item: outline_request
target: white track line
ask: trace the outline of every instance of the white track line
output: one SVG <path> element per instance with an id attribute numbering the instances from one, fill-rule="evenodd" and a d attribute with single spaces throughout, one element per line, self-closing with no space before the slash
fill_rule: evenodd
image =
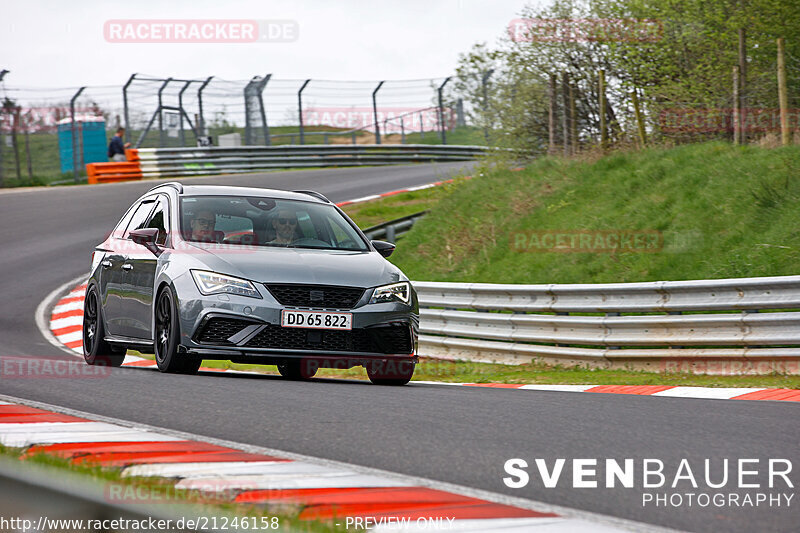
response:
<path id="1" fill-rule="evenodd" d="M 542 385 L 532 384 L 520 387 L 520 389 L 529 390 L 553 391 L 566 392 L 583 392 L 597 385 Z"/>
<path id="2" fill-rule="evenodd" d="M 174 437 L 156 432 L 144 431 L 138 429 L 120 428 L 119 425 L 99 422 L 33 422 L 31 423 L 0 423 L 0 444 L 10 447 L 25 447 L 37 444 L 72 443 L 87 442 L 119 442 L 142 441 L 170 441 L 179 440 Z"/>
<path id="3" fill-rule="evenodd" d="M 76 356 L 76 351 L 72 349 L 68 348 L 58 341 L 51 331 L 49 325 L 51 314 L 47 312 L 53 303 L 61 299 L 60 295 L 66 292 L 76 286 L 85 282 L 87 278 L 87 274 L 83 274 L 61 285 L 47 295 L 39 305 L 35 312 L 35 319 L 37 327 L 43 336 L 49 343 L 72 356 Z"/>
<path id="4" fill-rule="evenodd" d="M 168 463 L 141 464 L 129 466 L 123 469 L 122 477 L 142 476 L 151 477 L 178 477 L 182 478 L 226 475 L 230 476 L 235 475 L 268 473 L 273 465 L 286 462 L 282 461 L 243 461 Z"/>
<path id="5" fill-rule="evenodd" d="M 737 396 L 767 389 L 761 388 L 718 388 L 696 387 L 689 387 L 679 386 L 674 388 L 654 393 L 650 396 L 680 397 L 685 398 L 716 399 L 730 399 Z"/>

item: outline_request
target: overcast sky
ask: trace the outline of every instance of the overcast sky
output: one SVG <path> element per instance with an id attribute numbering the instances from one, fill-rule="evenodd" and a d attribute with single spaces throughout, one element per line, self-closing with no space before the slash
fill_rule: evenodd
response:
<path id="1" fill-rule="evenodd" d="M 256 74 L 271 73 L 277 78 L 306 78 L 356 80 L 438 78 L 453 73 L 459 53 L 467 51 L 473 43 L 483 41 L 494 43 L 527 2 L 523 0 L 402 0 L 387 1 L 263 0 L 258 1 L 194 0 L 79 1 L 4 0 L 0 20 L 0 67 L 11 71 L 4 80 L 9 87 L 58 87 L 120 85 L 134 72 L 163 76 L 199 78 L 212 75 L 231 80 L 247 79 Z M 207 44 L 140 44 L 108 42 L 104 36 L 104 22 L 117 19 L 243 19 L 296 21 L 300 33 L 296 41 L 287 43 Z"/>

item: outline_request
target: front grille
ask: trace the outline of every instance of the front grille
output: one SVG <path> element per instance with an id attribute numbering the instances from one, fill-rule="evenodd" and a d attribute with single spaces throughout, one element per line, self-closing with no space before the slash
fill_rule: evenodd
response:
<path id="1" fill-rule="evenodd" d="M 341 309 L 351 309 L 359 300 L 366 289 L 362 288 L 316 285 L 288 285 L 271 284 L 266 286 L 279 303 L 286 306 L 299 307 Z"/>
<path id="2" fill-rule="evenodd" d="M 411 353 L 411 343 L 409 326 L 391 326 L 362 329 L 357 328 L 350 331 L 312 329 L 308 328 L 287 328 L 276 325 L 269 325 L 246 343 L 245 347 L 296 350 L 314 350 L 335 352 L 339 351 L 373 353 L 402 354 Z"/>
<path id="3" fill-rule="evenodd" d="M 196 336 L 196 340 L 201 343 L 221 345 L 233 345 L 227 339 L 252 323 L 250 322 L 233 318 L 219 317 L 212 317 L 203 324 L 199 332 Z"/>

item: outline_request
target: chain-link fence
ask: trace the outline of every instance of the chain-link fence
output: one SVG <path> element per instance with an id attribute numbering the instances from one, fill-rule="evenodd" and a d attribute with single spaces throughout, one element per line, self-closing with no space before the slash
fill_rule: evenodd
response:
<path id="1" fill-rule="evenodd" d="M 136 148 L 163 147 L 280 145 L 291 144 L 389 144 L 412 143 L 435 144 L 483 144 L 482 134 L 474 135 L 455 102 L 441 100 L 439 90 L 448 78 L 410 80 L 358 81 L 299 79 L 277 79 L 269 75 L 256 76 L 249 80 L 226 80 L 214 77 L 192 79 L 166 78 L 136 73 L 119 86 L 54 88 L 13 87 L 7 79 L 0 89 L 3 106 L 0 115 L 0 179 L 3 186 L 80 181 L 87 163 L 108 161 L 108 144 L 118 128 L 125 128 L 124 142 Z"/>

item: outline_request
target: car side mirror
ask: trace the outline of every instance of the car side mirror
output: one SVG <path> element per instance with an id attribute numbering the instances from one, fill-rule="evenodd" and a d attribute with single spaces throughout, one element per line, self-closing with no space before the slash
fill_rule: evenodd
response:
<path id="1" fill-rule="evenodd" d="M 163 251 L 156 245 L 156 241 L 159 230 L 155 228 L 141 228 L 143 229 L 132 230 L 129 234 L 130 239 L 135 243 L 144 246 L 152 253 L 158 257 Z"/>
<path id="2" fill-rule="evenodd" d="M 390 255 L 391 256 L 396 247 L 394 244 L 385 241 L 373 240 L 371 243 L 378 253 L 387 259 Z"/>

